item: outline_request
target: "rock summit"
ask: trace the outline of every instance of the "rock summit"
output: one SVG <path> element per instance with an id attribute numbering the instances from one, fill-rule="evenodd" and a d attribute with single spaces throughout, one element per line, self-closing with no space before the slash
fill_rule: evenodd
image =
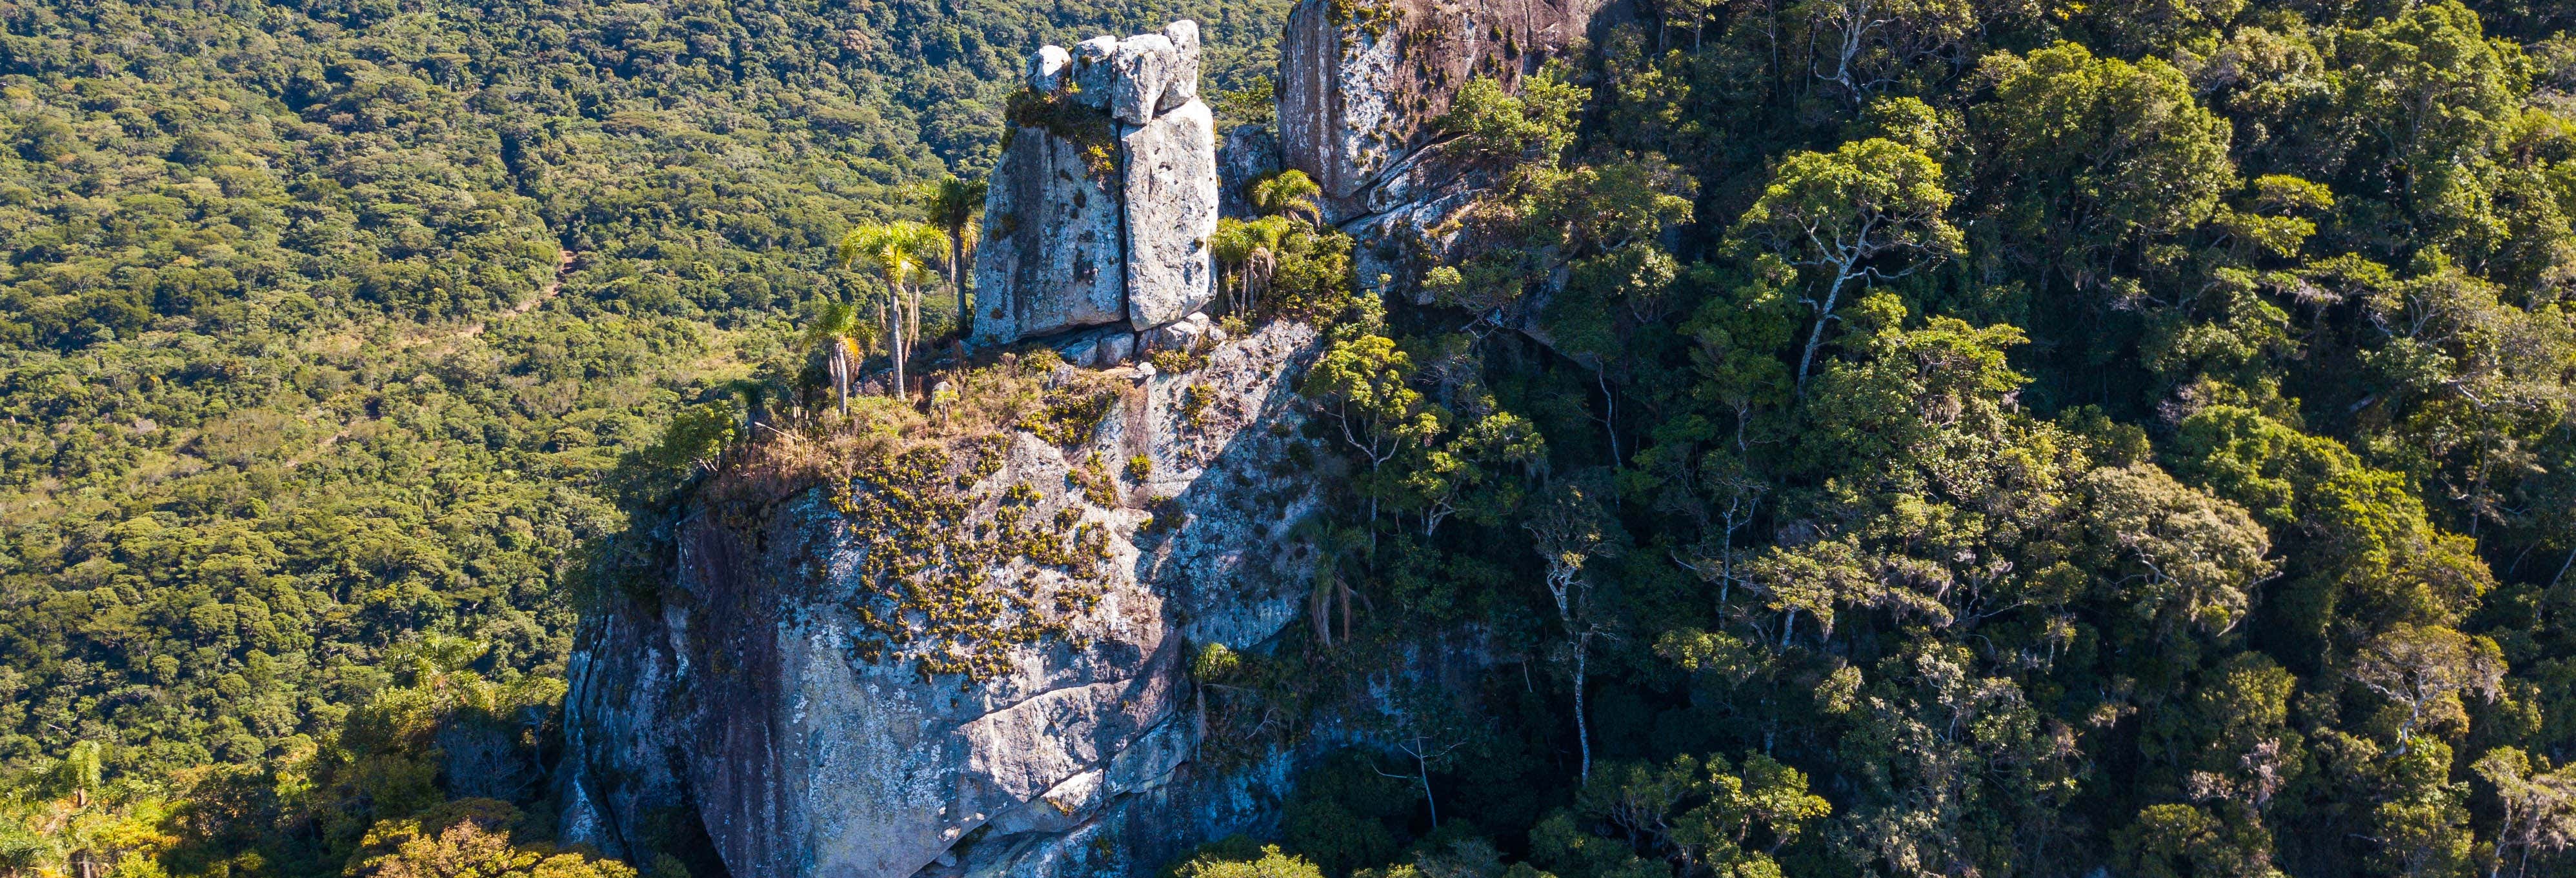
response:
<path id="1" fill-rule="evenodd" d="M 1201 50 L 1196 23 L 1182 19 L 1153 34 L 1088 39 L 1070 48 L 1041 47 L 1027 64 L 1025 90 L 1014 98 L 1011 130 L 992 176 L 975 270 L 974 339 L 978 345 L 1003 344 L 1116 325 L 1124 332 L 1145 332 L 1182 320 L 1211 301 L 1216 290 L 1209 243 L 1218 219 L 1219 181 L 1213 114 L 1197 96 Z"/>

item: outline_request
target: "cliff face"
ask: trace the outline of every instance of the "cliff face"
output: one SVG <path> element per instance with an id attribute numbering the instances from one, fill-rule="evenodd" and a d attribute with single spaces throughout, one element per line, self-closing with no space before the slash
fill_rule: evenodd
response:
<path id="1" fill-rule="evenodd" d="M 1456 167 L 1441 159 L 1435 121 L 1449 110 L 1452 95 L 1472 77 L 1492 77 L 1509 87 L 1586 36 L 1606 0 L 1302 0 L 1291 12 L 1281 49 L 1278 125 L 1283 166 L 1304 171 L 1324 189 L 1327 218 L 1340 225 L 1427 201 L 1464 183 Z"/>
<path id="2" fill-rule="evenodd" d="M 1278 136 L 1235 131 L 1221 168 L 1208 108 L 1196 98 L 1196 28 L 1040 50 L 992 187 L 977 267 L 976 337 L 983 344 L 1043 337 L 1079 365 L 1108 365 L 1172 336 L 1218 340 L 1204 369 L 1143 379 L 1099 427 L 1063 448 L 1023 431 L 1006 435 L 936 470 L 963 485 L 955 531 L 987 534 L 1046 519 L 1080 536 L 1038 570 L 1020 537 L 955 577 L 971 586 L 912 608 L 890 604 L 879 560 L 921 534 L 915 522 L 850 502 L 859 489 L 817 488 L 750 522 L 705 511 L 677 526 L 677 565 L 664 592 L 594 611 L 572 663 L 563 790 L 567 838 L 629 856 L 704 839 L 738 878 L 1138 875 L 1212 837 L 1267 829 L 1298 754 L 1274 753 L 1218 773 L 1194 763 L 1199 731 L 1186 714 L 1186 650 L 1209 642 L 1256 650 L 1301 618 L 1310 560 L 1288 530 L 1318 503 L 1323 479 L 1292 455 L 1299 419 L 1289 388 L 1316 340 L 1311 329 L 1282 323 L 1229 342 L 1197 313 L 1213 293 L 1208 250 L 1223 179 L 1243 183 L 1279 161 L 1323 183 L 1328 216 L 1360 236 L 1362 278 L 1378 253 L 1432 227 L 1484 184 L 1444 158 L 1431 128 L 1457 86 L 1478 73 L 1513 83 L 1588 29 L 1595 0 L 1400 0 L 1336 12 L 1329 0 L 1304 0 L 1290 18 Z M 944 615 L 1010 635 L 991 651 L 896 623 Z M 1102 489 L 1103 471 L 1143 454 L 1152 464 L 1140 483 Z M 1407 659 L 1429 667 L 1476 658 L 1441 648 Z"/>
<path id="3" fill-rule="evenodd" d="M 572 665 L 565 789 L 568 836 L 618 853 L 664 848 L 698 824 L 736 877 L 1136 874 L 1212 836 L 1257 827 L 1265 814 L 1254 792 L 1284 783 L 1283 762 L 1207 777 L 1191 765 L 1195 730 L 1185 711 L 1185 643 L 1252 648 L 1294 620 L 1306 577 L 1287 531 L 1315 501 L 1313 474 L 1286 464 L 1296 422 L 1289 383 L 1315 339 L 1309 328 L 1282 323 L 1215 349 L 1204 370 L 1157 376 L 1129 389 L 1093 435 L 1068 451 L 1023 431 L 1000 438 L 962 496 L 987 498 L 964 529 L 990 528 L 1003 507 L 1024 502 L 1027 519 L 1072 523 L 1070 532 L 1097 534 L 1100 563 L 1034 571 L 1025 580 L 1032 610 L 1059 627 L 1001 650 L 996 674 L 979 682 L 957 673 L 925 675 L 882 637 L 884 589 L 869 578 L 870 553 L 894 551 L 893 538 L 827 489 L 810 490 L 753 524 L 702 512 L 677 528 L 678 570 L 655 607 L 632 601 L 597 614 Z M 1149 457 L 1151 472 L 1116 499 L 1097 490 L 1098 463 Z M 1169 498 L 1147 514 L 1131 498 Z"/>

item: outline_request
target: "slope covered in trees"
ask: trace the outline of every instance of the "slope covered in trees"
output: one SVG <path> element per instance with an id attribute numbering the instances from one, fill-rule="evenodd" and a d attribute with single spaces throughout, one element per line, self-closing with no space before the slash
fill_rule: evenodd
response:
<path id="1" fill-rule="evenodd" d="M 1214 848 L 1179 874 L 1558 875 L 2378 875 L 2565 874 L 2576 815 L 2576 644 L 2570 637 L 2576 331 L 2565 304 L 2576 283 L 2576 22 L 2551 4 L 2033 3 L 1660 2 L 1518 93 L 1470 83 L 1443 126 L 1500 181 L 1453 225 L 1454 242 L 1398 277 L 1385 314 L 1347 316 L 1306 384 L 1351 472 L 1333 572 L 1360 596 L 1356 637 L 1319 623 L 1301 652 L 1225 664 L 1243 717 L 1350 696 L 1403 645 L 1442 636 L 1502 644 L 1503 662 L 1450 709 L 1401 711 L 1386 746 L 1321 771 L 1287 810 L 1282 852 Z M 1275 661 L 1350 668 L 1345 681 L 1243 670 Z"/>
<path id="2" fill-rule="evenodd" d="M 108 3 L 0 3 L 0 761 L 17 780 L 0 821 L 0 869 L 151 862 L 125 852 L 167 851 L 171 871 L 197 871 L 256 851 L 267 873 L 338 872 L 379 819 L 403 818 L 450 795 L 517 801 L 527 812 L 455 823 L 545 838 L 542 771 L 578 592 L 599 540 L 689 466 L 645 455 L 674 413 L 756 373 L 801 370 L 798 325 L 828 302 L 877 295 L 872 280 L 834 268 L 834 246 L 854 224 L 921 214 L 916 184 L 989 166 L 1025 47 L 1190 14 L 1208 25 L 1212 81 L 1237 84 L 1265 69 L 1280 2 L 1027 6 L 1015 3 Z M 479 789 L 459 788 L 432 764 L 464 753 L 506 768 Z M 935 335 L 955 309 L 928 308 Z"/>
<path id="3" fill-rule="evenodd" d="M 1498 182 L 1384 298 L 1350 295 L 1349 245 L 1287 197 L 1216 241 L 1244 318 L 1316 318 L 1328 339 L 1304 385 L 1340 500 L 1299 530 L 1325 560 L 1311 624 L 1263 653 L 1199 652 L 1211 764 L 1308 742 L 1311 721 L 1369 704 L 1367 739 L 1303 774 L 1272 849 L 1231 841 L 1169 868 L 1174 875 L 2366 875 L 2569 874 L 2576 831 L 2576 393 L 2576 17 L 2554 3 L 1652 0 L 1516 92 L 1469 82 L 1444 134 Z M 1 866 L 189 874 L 722 873 L 682 827 L 631 866 L 553 849 L 547 785 L 567 638 L 583 588 L 651 588 L 635 548 L 689 474 L 771 428 L 840 430 L 829 362 L 863 337 L 845 304 L 883 291 L 832 253 L 855 224 L 921 215 L 910 184 L 988 166 L 1025 47 L 1190 14 L 1209 28 L 1216 85 L 1255 88 L 1282 5 L 876 3 L 843 5 L 0 5 L 0 410 Z M 1464 689 L 1380 685 L 1394 655 L 1441 638 L 1471 638 L 1491 661 Z M 919 421 L 863 400 L 856 417 Z"/>

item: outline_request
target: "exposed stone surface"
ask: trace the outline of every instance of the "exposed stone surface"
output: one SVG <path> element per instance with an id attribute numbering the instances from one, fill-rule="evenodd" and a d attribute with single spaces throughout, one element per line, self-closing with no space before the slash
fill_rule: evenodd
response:
<path id="1" fill-rule="evenodd" d="M 1083 146 L 1044 128 L 1016 128 L 991 179 L 985 209 L 983 241 L 975 259 L 975 287 L 979 292 L 972 333 L 978 340 L 1030 337 L 1126 319 L 1122 195 L 1114 179 L 1095 174 L 1082 154 Z"/>
<path id="2" fill-rule="evenodd" d="M 1026 83 L 1028 88 L 1038 91 L 1051 91 L 1061 87 L 1064 71 L 1071 65 L 1071 57 L 1066 50 L 1055 46 L 1044 46 L 1029 60 Z"/>
<path id="3" fill-rule="evenodd" d="M 1221 216 L 1249 217 L 1252 211 L 1245 194 L 1250 182 L 1281 169 L 1277 138 L 1266 127 L 1257 125 L 1239 125 L 1225 133 L 1218 150 L 1220 199 L 1219 208 Z"/>
<path id="4" fill-rule="evenodd" d="M 1070 82 L 1076 89 L 1079 102 L 1095 108 L 1107 108 L 1115 75 L 1112 62 L 1119 48 L 1119 39 L 1104 35 L 1080 42 L 1071 52 L 1072 62 L 1072 75 Z"/>
<path id="5" fill-rule="evenodd" d="M 1110 87 L 1110 114 L 1123 124 L 1140 125 L 1149 122 L 1158 110 L 1175 65 L 1176 49 L 1171 40 L 1161 33 L 1127 37 L 1119 42 L 1111 66 L 1114 75 Z"/>
<path id="6" fill-rule="evenodd" d="M 1222 341 L 1222 331 L 1214 327 L 1204 313 L 1193 313 L 1183 319 L 1157 329 L 1151 337 L 1151 348 L 1158 350 L 1190 350 L 1202 341 Z"/>
<path id="7" fill-rule="evenodd" d="M 1054 342 L 1054 348 L 1067 364 L 1088 368 L 1107 368 L 1126 361 L 1134 353 L 1135 341 L 1134 335 L 1124 323 L 1112 326 L 1064 335 Z"/>
<path id="8" fill-rule="evenodd" d="M 1169 323 L 1205 306 L 1215 295 L 1209 239 L 1216 233 L 1219 186 L 1212 113 L 1205 103 L 1194 100 L 1121 134 L 1125 153 L 1126 271 L 1128 320 L 1139 331 Z"/>
<path id="9" fill-rule="evenodd" d="M 1166 75 L 1162 94 L 1157 106 L 1157 111 L 1169 111 L 1197 98 L 1202 52 L 1198 27 L 1194 21 L 1185 19 L 1168 23 L 1161 34 L 1173 45 L 1174 51 Z"/>
<path id="10" fill-rule="evenodd" d="M 1494 76 L 1510 87 L 1586 34 L 1607 0 L 1302 0 L 1291 12 L 1281 51 L 1279 125 L 1283 165 L 1306 172 L 1323 188 L 1326 216 L 1336 224 L 1393 206 L 1370 192 L 1387 182 L 1388 172 L 1435 141 L 1434 121 L 1447 111 L 1456 89 L 1474 76 Z M 1430 180 L 1451 180 L 1453 169 L 1422 169 Z"/>
<path id="11" fill-rule="evenodd" d="M 1303 325 L 1277 324 L 1212 352 L 1205 369 L 1150 378 L 1086 445 L 1070 451 L 1015 433 L 991 485 L 1021 483 L 1039 492 L 1038 515 L 1064 508 L 1111 527 L 1111 556 L 1099 604 L 1068 619 L 1069 636 L 1017 647 L 1003 676 L 962 688 L 955 676 L 922 681 L 912 668 L 850 657 L 848 595 L 864 554 L 885 549 L 848 525 L 817 488 L 754 520 L 702 511 L 679 525 L 673 582 L 652 601 L 620 600 L 592 615 L 572 660 L 563 794 L 566 837 L 620 855 L 667 845 L 697 825 L 737 878 L 1138 875 L 1209 837 L 1261 828 L 1287 784 L 1289 753 L 1220 776 L 1196 770 L 1181 649 L 1185 641 L 1254 649 L 1297 619 L 1306 575 L 1289 529 L 1319 502 L 1315 474 L 1285 463 L 1296 438 L 1292 383 L 1317 338 Z M 1093 453 L 1114 461 L 1144 453 L 1154 465 L 1138 496 L 1169 496 L 1170 528 L 1143 534 L 1144 511 L 1093 506 L 1066 476 Z M 1184 418 L 1182 400 L 1194 385 L 1204 403 Z"/>
<path id="12" fill-rule="evenodd" d="M 1214 233 L 1221 193 L 1212 112 L 1196 97 L 1201 48 L 1195 22 L 1174 21 L 1160 33 L 1087 39 L 1071 50 L 1043 46 L 1029 62 L 1027 79 L 1043 128 L 1020 127 L 994 169 L 986 206 L 984 244 L 976 254 L 977 307 L 972 334 L 977 345 L 1006 344 L 1124 320 L 1133 330 L 1147 330 L 1204 306 L 1216 293 L 1208 240 Z M 1107 118 L 1084 116 L 1086 107 L 1105 110 Z"/>

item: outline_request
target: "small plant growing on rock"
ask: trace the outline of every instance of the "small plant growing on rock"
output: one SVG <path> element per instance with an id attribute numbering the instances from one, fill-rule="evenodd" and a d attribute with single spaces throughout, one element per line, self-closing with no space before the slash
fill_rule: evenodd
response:
<path id="1" fill-rule="evenodd" d="M 949 444 L 924 444 L 868 462 L 853 473 L 833 500 L 854 531 L 868 538 L 848 607 L 862 629 L 850 648 L 854 660 L 911 662 L 924 682 L 943 674 L 962 675 L 961 688 L 1006 672 L 1014 648 L 1070 633 L 1068 621 L 1095 607 L 1102 590 L 1100 560 L 1108 555 L 1108 531 L 1070 507 L 1042 513 L 1045 497 L 1023 483 L 996 490 L 983 486 L 1000 468 L 1006 437 L 992 435 Z"/>
<path id="2" fill-rule="evenodd" d="M 1071 469 L 1068 474 L 1068 479 L 1081 490 L 1084 498 L 1095 506 L 1113 509 L 1118 503 L 1114 482 L 1108 475 L 1104 461 L 1098 453 L 1094 452 L 1087 457 L 1083 463 Z"/>
<path id="3" fill-rule="evenodd" d="M 1006 115 L 1014 127 L 1004 132 L 1007 139 L 1020 127 L 1043 129 L 1074 144 L 1080 152 L 1089 173 L 1096 180 L 1109 180 L 1117 169 L 1119 145 L 1115 123 L 1104 110 L 1086 105 L 1075 98 L 1076 89 L 1070 87 L 1059 90 L 1040 92 L 1024 88 L 1012 94 L 1007 100 Z"/>
<path id="4" fill-rule="evenodd" d="M 1177 374 L 1193 371 L 1206 365 L 1208 359 L 1205 353 L 1194 347 L 1190 349 L 1170 349 L 1155 351 L 1148 357 L 1159 373 Z"/>
<path id="5" fill-rule="evenodd" d="M 1086 375 L 1075 383 L 1048 393 L 1043 407 L 1028 414 L 1019 425 L 1043 440 L 1061 447 L 1072 448 L 1090 440 L 1101 424 L 1115 408 L 1120 398 L 1119 389 L 1111 382 Z"/>

